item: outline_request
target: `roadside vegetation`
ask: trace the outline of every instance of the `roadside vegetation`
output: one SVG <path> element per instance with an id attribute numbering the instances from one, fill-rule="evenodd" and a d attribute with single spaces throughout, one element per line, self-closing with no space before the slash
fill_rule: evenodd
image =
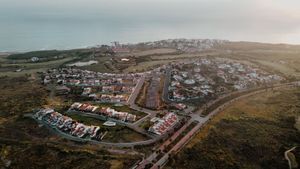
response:
<path id="1" fill-rule="evenodd" d="M 288 168 L 288 163 L 284 156 L 284 152 L 294 146 L 300 146 L 300 133 L 295 127 L 296 119 L 300 114 L 300 88 L 295 89 L 276 90 L 263 93 L 243 99 L 233 104 L 212 119 L 179 154 L 172 156 L 167 168 L 222 168 L 226 169 L 239 168 L 270 168 L 279 169 Z M 294 151 L 298 165 L 300 161 L 299 151 Z"/>
<path id="2" fill-rule="evenodd" d="M 95 54 L 93 49 L 80 49 L 60 51 L 55 50 L 30 52 L 0 57 L 0 167 L 14 168 L 129 168 L 140 158 L 134 155 L 118 154 L 111 154 L 98 145 L 82 144 L 63 139 L 43 126 L 39 125 L 32 119 L 22 116 L 44 106 L 52 107 L 59 112 L 65 112 L 73 101 L 87 101 L 82 98 L 78 98 L 75 94 L 68 98 L 57 96 L 50 97 L 46 87 L 39 84 L 38 72 L 45 71 L 50 68 L 62 67 L 74 62 L 96 60 L 97 64 L 79 67 L 81 69 L 102 72 L 134 72 L 145 71 L 175 61 L 189 61 L 196 58 L 205 57 L 223 58 L 237 60 L 250 65 L 258 65 L 260 69 L 270 71 L 284 76 L 291 80 L 300 79 L 300 47 L 291 45 L 276 45 L 241 42 L 230 42 L 216 48 L 195 53 L 186 53 L 173 49 L 149 49 L 135 50 L 125 55 L 116 55 L 107 51 L 99 51 Z M 180 153 L 172 155 L 166 168 L 221 168 L 225 169 L 252 168 L 275 168 L 282 169 L 289 167 L 283 153 L 293 147 L 298 147 L 288 154 L 294 166 L 300 165 L 300 88 L 288 90 L 271 91 L 238 101 L 212 119 Z M 108 132 L 103 141 L 112 142 L 123 142 L 142 141 L 148 138 L 124 126 L 108 127 L 102 126 L 103 121 L 81 116 L 75 115 L 71 117 L 87 124 L 100 125 Z M 121 68 L 113 61 L 111 57 L 129 57 L 134 57 L 133 63 Z M 145 83 L 136 101 L 138 105 L 144 105 L 149 81 Z M 111 106 L 119 111 L 124 111 L 138 115 L 140 119 L 146 115 L 142 112 L 129 110 L 128 106 Z M 148 119 L 139 125 L 147 131 L 153 123 Z M 152 153 L 152 146 L 143 147 L 135 148 L 140 152 Z M 187 128 L 179 137 L 180 138 L 191 128 Z M 38 57 L 38 61 L 32 61 L 32 57 Z M 198 105 L 202 104 L 197 101 Z"/>
<path id="3" fill-rule="evenodd" d="M 1 157 L 0 167 L 9 166 L 9 168 L 14 168 L 18 169 L 27 168 L 46 168 L 53 169 L 60 168 L 64 169 L 75 168 L 81 168 L 85 169 L 92 168 L 110 168 L 114 166 L 119 169 L 126 169 L 134 164 L 138 157 L 134 155 L 115 155 L 108 152 L 102 149 L 98 149 L 92 148 L 82 145 L 76 145 L 70 146 L 70 143 L 66 144 L 58 144 L 52 143 L 49 140 L 48 143 L 33 143 L 35 144 L 27 143 L 10 143 L 10 145 L 5 144 L 1 144 L 0 149 L 1 149 L 0 153 Z M 114 164 L 117 159 L 119 161 L 117 166 Z"/>
<path id="4" fill-rule="evenodd" d="M 0 80 L 0 88 L 1 92 L 0 99 L 0 113 L 4 115 L 10 116 L 19 115 L 30 112 L 35 108 L 39 107 L 45 104 L 46 102 L 47 92 L 45 88 L 41 85 L 32 80 L 29 80 L 30 76 L 24 76 L 22 77 L 13 78 L 9 77 L 1 77 Z"/>
<path id="5" fill-rule="evenodd" d="M 11 60 L 24 61 L 29 60 L 34 57 L 37 57 L 39 60 L 44 61 L 54 60 L 58 58 L 67 57 L 71 55 L 76 55 L 80 57 L 93 54 L 92 53 L 92 51 L 88 49 L 76 49 L 72 50 L 51 50 L 35 51 L 23 53 L 12 54 L 7 57 L 7 59 Z"/>
<path id="6" fill-rule="evenodd" d="M 0 77 L 0 90 L 1 88 L 0 102 L 0 168 L 48 168 L 52 169 L 59 168 L 118 168 L 128 168 L 134 164 L 140 157 L 135 155 L 111 154 L 98 145 L 82 144 L 67 140 L 60 137 L 44 126 L 41 126 L 32 119 L 22 116 L 48 104 L 55 105 L 59 108 L 62 104 L 53 102 L 60 98 L 48 99 L 49 94 L 43 85 L 41 85 L 38 80 L 32 80 L 30 76 L 22 76 L 20 77 Z M 107 139 L 117 140 L 121 137 L 125 141 L 133 139 L 144 139 L 145 137 L 128 129 L 123 130 L 121 125 L 113 130 L 122 130 L 121 135 L 116 131 L 107 133 Z M 97 122 L 93 119 L 80 119 L 93 124 Z M 118 160 L 117 166 L 114 162 Z"/>

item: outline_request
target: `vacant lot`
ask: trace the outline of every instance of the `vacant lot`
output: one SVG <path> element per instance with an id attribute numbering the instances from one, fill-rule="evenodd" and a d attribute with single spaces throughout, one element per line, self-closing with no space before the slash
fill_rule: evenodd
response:
<path id="1" fill-rule="evenodd" d="M 129 53 L 123 54 L 119 54 L 119 55 L 124 57 L 129 55 L 133 56 L 131 55 L 138 57 L 143 56 L 147 56 L 159 54 L 168 54 L 177 52 L 177 50 L 176 49 L 166 48 L 158 48 L 160 49 L 155 49 L 141 50 L 137 50 L 137 49 Z"/>
<path id="2" fill-rule="evenodd" d="M 24 113 L 32 111 L 35 108 L 37 108 L 45 104 L 46 102 L 47 93 L 44 87 L 36 82 L 37 81 L 28 80 L 28 77 L 22 77 L 15 78 L 7 77 L 0 77 L 0 89 L 1 93 L 0 98 L 0 112 L 6 113 L 10 115 L 20 115 Z"/>
<path id="3" fill-rule="evenodd" d="M 299 131 L 300 133 L 300 116 L 299 116 L 296 121 L 295 125 L 295 129 L 296 127 Z"/>
<path id="4" fill-rule="evenodd" d="M 6 76 L 4 75 L 11 76 L 20 76 L 33 73 L 45 71 L 48 69 L 58 67 L 62 65 L 75 59 L 76 58 L 71 57 L 67 57 L 67 58 L 49 61 L 45 62 L 29 63 L 24 63 L 10 64 L 6 63 L 1 65 L 0 70 L 0 76 Z M 14 72 L 18 69 L 22 69 L 22 71 L 18 72 Z"/>
<path id="5" fill-rule="evenodd" d="M 281 169 L 288 168 L 288 164 L 284 157 L 284 152 L 294 146 L 300 146 L 300 133 L 295 127 L 296 119 L 300 114 L 300 88 L 295 89 L 289 89 L 277 91 L 271 91 L 240 100 L 227 108 L 210 121 L 183 150 L 172 158 L 169 164 L 170 168 L 224 168 L 251 168 L 260 169 L 264 168 Z M 300 163 L 299 152 L 295 152 L 296 160 Z"/>
<path id="6" fill-rule="evenodd" d="M 9 77 L 2 77 L 0 80 L 0 89 L 1 91 L 0 102 L 0 168 L 7 166 L 10 166 L 5 168 L 21 169 L 26 168 L 48 168 L 53 169 L 60 168 L 64 169 L 73 168 L 110 168 L 116 159 L 118 160 L 118 164 L 115 168 L 129 168 L 139 157 L 131 155 L 120 155 L 110 154 L 98 145 L 82 144 L 66 140 L 53 133 L 44 126 L 39 126 L 34 119 L 23 117 L 22 115 L 42 106 L 49 103 L 47 98 L 49 94 L 44 87 L 39 84 L 38 81 L 28 80 L 28 77 L 19 77 L 15 78 Z M 140 138 L 144 136 L 136 137 L 130 133 L 126 133 L 128 129 L 121 135 L 126 139 Z M 93 119 L 85 119 L 91 123 L 97 122 Z M 119 135 L 115 134 L 113 138 L 119 138 Z"/>
<path id="7" fill-rule="evenodd" d="M 105 56 L 101 56 L 103 57 L 97 57 L 92 60 L 95 60 L 99 62 L 97 64 L 93 64 L 88 66 L 78 67 L 79 68 L 85 70 L 87 70 L 99 72 L 112 72 L 117 71 L 113 66 L 111 61 L 111 57 Z"/>
<path id="8" fill-rule="evenodd" d="M 212 50 L 214 51 L 205 51 L 197 53 L 184 53 L 176 54 L 160 55 L 155 55 L 150 57 L 155 60 L 160 60 L 175 59 L 179 59 L 194 58 L 198 58 L 208 56 L 217 56 L 221 54 L 222 53 Z"/>
<path id="9" fill-rule="evenodd" d="M 131 66 L 124 70 L 122 71 L 127 72 L 136 72 L 147 71 L 151 69 L 152 68 L 158 67 L 158 66 L 170 63 L 174 61 L 175 61 L 177 60 L 173 60 L 169 59 L 171 60 L 161 60 L 149 61 L 138 63 L 139 64 L 135 66 Z"/>
<path id="10" fill-rule="evenodd" d="M 63 140 L 61 144 L 48 141 L 47 143 L 43 142 L 35 143 L 32 142 L 28 143 L 9 142 L 3 143 L 1 139 L 0 152 L 1 157 L 0 162 L 1 169 L 3 166 L 8 164 L 9 168 L 19 169 L 28 168 L 44 168 L 55 169 L 59 168 L 63 169 L 76 168 L 80 169 L 97 168 L 110 168 L 113 166 L 117 169 L 128 168 L 133 165 L 138 158 L 137 156 L 129 155 L 115 155 L 108 152 L 98 147 L 92 146 L 88 146 L 69 143 Z M 118 160 L 118 166 L 114 165 L 114 161 Z"/>

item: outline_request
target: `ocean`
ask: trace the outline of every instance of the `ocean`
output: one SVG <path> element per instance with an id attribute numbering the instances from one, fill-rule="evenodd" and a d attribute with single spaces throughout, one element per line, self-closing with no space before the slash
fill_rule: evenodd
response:
<path id="1" fill-rule="evenodd" d="M 147 41 L 151 41 L 172 38 L 210 38 L 206 35 L 200 36 L 195 33 L 190 33 L 195 31 L 188 28 L 179 28 L 184 26 L 172 25 L 175 23 L 162 23 L 164 24 L 143 22 L 133 23 L 129 23 L 122 21 L 117 21 L 111 22 L 106 20 L 96 19 L 80 20 L 58 19 L 56 20 L 25 20 L 1 22 L 0 39 L 0 52 L 10 52 L 15 51 L 19 52 L 37 50 L 60 49 L 64 49 L 81 48 L 105 44 L 110 44 L 114 41 L 118 41 L 124 43 L 133 43 Z M 191 25 L 191 28 L 195 29 L 195 25 Z"/>
<path id="2" fill-rule="evenodd" d="M 24 1 L 16 0 L 0 0 L 0 52 L 26 51 L 54 49 L 65 49 L 89 47 L 104 44 L 109 44 L 114 41 L 118 41 L 122 43 L 130 43 L 159 40 L 173 38 L 184 38 L 215 39 L 253 41 L 279 43 L 300 43 L 300 26 L 298 20 L 294 18 L 299 15 L 298 5 L 289 4 L 289 8 L 283 9 L 289 11 L 283 14 L 276 12 L 277 8 L 268 5 L 268 8 L 262 8 L 251 0 L 243 1 L 213 0 L 167 0 L 163 1 L 159 0 L 127 0 L 117 1 L 113 0 L 109 1 L 105 0 L 28 0 Z M 288 13 L 292 9 L 298 14 Z"/>

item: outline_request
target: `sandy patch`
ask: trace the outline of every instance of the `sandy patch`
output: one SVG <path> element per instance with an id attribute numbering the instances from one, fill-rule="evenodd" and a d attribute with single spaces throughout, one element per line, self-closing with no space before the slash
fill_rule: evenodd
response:
<path id="1" fill-rule="evenodd" d="M 91 60 L 90 61 L 84 62 L 80 62 L 80 61 L 75 63 L 69 64 L 66 65 L 68 66 L 75 66 L 79 67 L 92 65 L 93 64 L 97 64 L 98 62 L 99 61 Z"/>

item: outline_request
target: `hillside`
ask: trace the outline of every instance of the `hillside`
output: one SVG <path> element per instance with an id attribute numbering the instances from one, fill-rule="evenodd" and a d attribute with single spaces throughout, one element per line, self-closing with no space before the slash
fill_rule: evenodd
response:
<path id="1" fill-rule="evenodd" d="M 198 168 L 218 168 L 227 169 L 238 168 L 261 169 L 265 168 L 280 169 L 288 168 L 288 164 L 284 157 L 284 152 L 294 146 L 300 146 L 300 133 L 295 127 L 296 120 L 300 115 L 300 88 L 295 89 L 289 89 L 277 91 L 270 91 L 248 98 L 239 101 L 230 106 L 218 115 L 202 129 L 196 137 L 178 154 L 172 157 L 167 168 Z M 298 150 L 294 152 L 298 165 L 300 162 L 300 153 Z"/>

